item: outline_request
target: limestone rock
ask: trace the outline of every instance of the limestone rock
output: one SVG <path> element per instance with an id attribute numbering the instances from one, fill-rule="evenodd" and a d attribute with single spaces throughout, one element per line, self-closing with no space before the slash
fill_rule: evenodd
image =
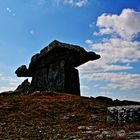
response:
<path id="1" fill-rule="evenodd" d="M 60 42 L 56 40 L 55 40 L 46 47 L 40 51 L 40 53 L 35 54 L 31 59 L 28 69 L 27 69 L 25 65 L 24 65 L 20 67 L 16 70 L 16 73 L 18 77 L 32 77 L 32 80 L 29 88 L 29 92 L 40 91 L 46 91 L 44 90 L 50 91 L 54 91 L 65 92 L 77 95 L 80 95 L 80 87 L 78 70 L 74 67 L 77 67 L 91 60 L 95 60 L 100 58 L 100 55 L 98 55 L 93 52 L 88 52 L 86 51 L 82 48 L 80 46 L 63 43 Z"/>
<path id="2" fill-rule="evenodd" d="M 107 117 L 107 121 L 109 122 L 122 123 L 139 122 L 140 120 L 140 105 L 130 105 L 128 106 L 118 106 L 108 107 L 107 110 L 107 115 L 108 115 Z"/>
<path id="3" fill-rule="evenodd" d="M 130 139 L 131 140 L 139 140 L 140 138 L 140 131 L 135 131 L 137 132 L 130 132 L 126 134 L 126 138 Z"/>

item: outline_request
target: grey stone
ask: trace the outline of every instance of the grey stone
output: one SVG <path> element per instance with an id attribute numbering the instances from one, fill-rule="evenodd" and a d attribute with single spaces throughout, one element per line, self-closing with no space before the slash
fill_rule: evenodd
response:
<path id="1" fill-rule="evenodd" d="M 111 133 L 108 131 L 103 131 L 102 134 L 104 136 L 109 135 Z"/>
<path id="2" fill-rule="evenodd" d="M 62 118 L 65 120 L 70 120 L 76 118 L 76 115 L 72 114 L 74 115 L 67 115 Z"/>
<path id="3" fill-rule="evenodd" d="M 120 106 L 108 107 L 107 110 L 107 121 L 109 122 L 122 123 L 139 122 L 140 120 L 140 105 L 131 105 L 127 106 Z"/>
<path id="4" fill-rule="evenodd" d="M 96 126 L 79 126 L 78 129 L 86 131 L 91 131 L 96 129 Z"/>
<path id="5" fill-rule="evenodd" d="M 92 118 L 93 120 L 97 118 L 97 115 L 91 114 L 90 118 L 91 116 L 91 120 Z"/>
<path id="6" fill-rule="evenodd" d="M 84 134 L 93 134 L 93 131 L 88 130 L 88 131 L 81 132 Z"/>
<path id="7" fill-rule="evenodd" d="M 99 138 L 100 139 L 104 139 L 102 138 L 106 139 L 110 138 L 108 139 L 115 137 L 119 137 L 121 140 L 121 138 L 125 138 L 131 140 L 140 140 L 140 131 L 132 132 L 125 132 L 125 130 L 118 130 L 120 131 L 114 130 L 110 131 L 104 130 L 105 131 L 100 132 L 102 131 L 96 131 L 98 132 L 94 131 L 93 134 L 95 134 L 97 139 Z"/>
<path id="8" fill-rule="evenodd" d="M 140 131 L 136 131 L 138 132 L 130 132 L 126 134 L 126 138 L 130 139 L 131 140 L 140 140 Z"/>
<path id="9" fill-rule="evenodd" d="M 78 129 L 82 130 L 86 130 L 86 126 L 78 126 Z"/>
<path id="10" fill-rule="evenodd" d="M 125 130 L 121 130 L 116 132 L 117 134 L 117 136 L 122 137 L 124 137 L 126 134 Z"/>
<path id="11" fill-rule="evenodd" d="M 52 91 L 64 92 L 77 95 L 80 95 L 80 87 L 78 70 L 74 67 L 77 67 L 91 60 L 95 60 L 100 58 L 100 55 L 98 55 L 93 52 L 88 52 L 79 46 L 70 44 L 62 43 L 56 40 L 55 40 L 46 47 L 40 51 L 40 53 L 35 54 L 31 59 L 31 61 L 28 68 L 27 69 L 25 65 L 23 65 L 17 69 L 15 73 L 16 73 L 18 77 L 32 77 L 32 80 L 30 85 L 29 92 L 40 91 L 45 91 L 43 90 Z"/>
<path id="12" fill-rule="evenodd" d="M 95 134 L 96 135 L 102 133 L 98 130 L 94 131 L 93 130 L 93 134 Z"/>

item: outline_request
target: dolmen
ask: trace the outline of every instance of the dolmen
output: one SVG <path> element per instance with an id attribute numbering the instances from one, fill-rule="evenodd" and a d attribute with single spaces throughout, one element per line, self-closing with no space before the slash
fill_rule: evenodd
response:
<path id="1" fill-rule="evenodd" d="M 56 40 L 55 40 L 43 49 L 38 53 L 33 56 L 32 55 L 31 61 L 28 68 L 24 65 L 23 65 L 17 69 L 15 73 L 19 77 L 32 77 L 31 83 L 29 83 L 26 79 L 22 84 L 17 87 L 16 91 L 18 91 L 26 93 L 31 93 L 35 91 L 54 91 L 73 94 L 76 95 L 80 95 L 80 87 L 78 70 L 75 68 L 91 60 L 95 60 L 100 58 L 100 56 L 93 52 L 88 52 L 80 46 L 63 43 L 60 42 Z"/>

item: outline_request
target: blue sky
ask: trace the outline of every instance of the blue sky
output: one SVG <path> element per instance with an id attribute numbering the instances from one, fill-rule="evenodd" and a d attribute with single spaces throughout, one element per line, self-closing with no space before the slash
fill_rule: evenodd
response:
<path id="1" fill-rule="evenodd" d="M 83 47 L 87 50 L 94 51 L 97 53 L 101 54 L 102 59 L 95 61 L 86 63 L 78 68 L 79 69 L 82 95 L 87 96 L 107 96 L 116 99 L 116 98 L 121 99 L 136 100 L 140 101 L 140 0 L 118 0 L 114 2 L 113 0 L 29 0 L 6 0 L 0 0 L 0 91 L 11 90 L 15 89 L 18 84 L 22 82 L 24 78 L 17 78 L 14 72 L 16 68 L 23 64 L 29 65 L 31 56 L 39 51 L 55 39 L 68 43 L 77 44 Z"/>

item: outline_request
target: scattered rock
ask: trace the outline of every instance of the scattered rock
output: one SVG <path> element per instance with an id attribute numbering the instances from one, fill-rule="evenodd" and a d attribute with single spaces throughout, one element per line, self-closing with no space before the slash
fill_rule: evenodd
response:
<path id="1" fill-rule="evenodd" d="M 111 138 L 119 135 L 116 135 L 119 133 L 116 131 L 111 131 L 103 130 L 105 131 L 100 131 L 96 137 L 101 139 L 106 138 Z"/>
<path id="2" fill-rule="evenodd" d="M 89 134 L 93 134 L 96 128 L 96 126 L 79 126 L 78 129 L 82 131 L 82 134 L 87 134 L 85 135 Z"/>
<path id="3" fill-rule="evenodd" d="M 95 120 L 97 117 L 98 116 L 93 114 L 89 117 L 91 117 L 91 119 Z"/>
<path id="4" fill-rule="evenodd" d="M 102 131 L 98 131 L 97 132 L 98 133 L 94 133 L 96 132 L 95 130 L 93 133 L 94 134 L 97 136 L 94 136 L 98 139 L 106 139 L 115 137 L 128 139 L 131 140 L 140 140 L 140 131 L 134 132 L 125 132 L 124 130 L 116 131 L 115 130 L 109 131 L 106 130 Z M 99 135 L 97 135 L 95 134 L 97 134 Z"/>
<path id="5" fill-rule="evenodd" d="M 116 132 L 117 134 L 117 136 L 122 137 L 123 137 L 127 134 L 126 133 L 124 130 L 121 130 Z"/>
<path id="6" fill-rule="evenodd" d="M 83 131 L 82 134 L 93 134 L 93 131 L 88 131 L 90 130 L 86 131 Z"/>
<path id="7" fill-rule="evenodd" d="M 76 117 L 73 113 L 73 115 L 67 115 L 62 118 L 65 120 L 71 120 L 75 118 Z"/>
<path id="8" fill-rule="evenodd" d="M 70 135 L 69 140 L 83 140 L 81 139 L 77 136 L 71 136 Z"/>
<path id="9" fill-rule="evenodd" d="M 93 126 L 79 126 L 78 129 L 86 131 L 90 131 L 95 129 L 97 127 Z"/>
<path id="10" fill-rule="evenodd" d="M 126 138 L 130 139 L 131 140 L 140 140 L 140 131 L 136 131 L 138 132 L 130 132 L 126 134 Z"/>
<path id="11" fill-rule="evenodd" d="M 97 130 L 92 133 L 96 135 L 100 134 L 100 132 L 101 131 Z"/>

